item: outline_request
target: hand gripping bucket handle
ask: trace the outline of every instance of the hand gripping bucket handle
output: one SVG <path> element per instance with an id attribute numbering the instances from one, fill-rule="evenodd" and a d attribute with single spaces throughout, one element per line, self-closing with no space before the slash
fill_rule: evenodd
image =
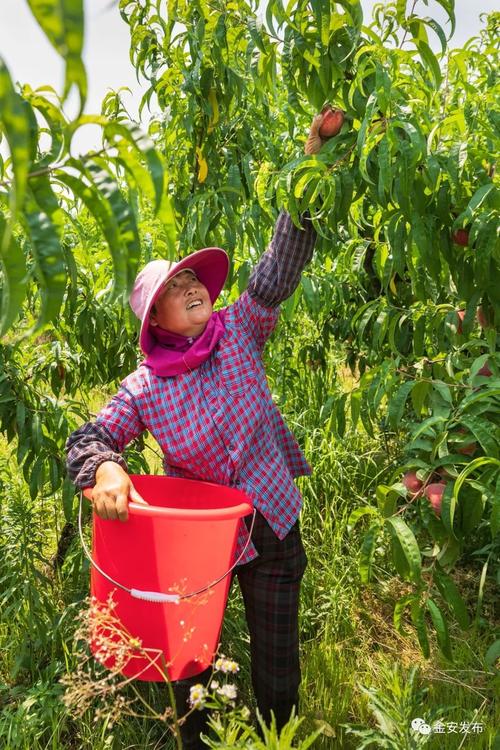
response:
<path id="1" fill-rule="evenodd" d="M 130 594 L 132 597 L 152 602 L 164 603 L 168 602 L 177 604 L 182 600 L 189 599 L 207 591 L 228 576 L 240 562 L 244 555 L 250 543 L 256 516 L 256 510 L 254 507 L 251 524 L 248 534 L 248 538 L 240 554 L 234 563 L 223 575 L 201 588 L 193 592 L 180 595 L 154 591 L 147 591 L 133 588 L 129 588 L 112 578 L 94 561 L 83 536 L 82 519 L 83 494 L 91 492 L 91 488 L 80 491 L 78 519 L 78 527 L 81 544 L 84 552 L 90 563 L 103 577 L 116 586 Z"/>

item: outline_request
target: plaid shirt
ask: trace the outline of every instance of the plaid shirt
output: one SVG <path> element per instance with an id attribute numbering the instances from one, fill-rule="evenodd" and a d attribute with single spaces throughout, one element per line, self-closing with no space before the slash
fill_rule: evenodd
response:
<path id="1" fill-rule="evenodd" d="M 292 294 L 299 282 L 302 269 L 312 256 L 316 235 L 311 223 L 304 217 L 305 230 L 297 230 L 287 213 L 282 212 L 278 218 L 272 241 L 252 273 L 247 290 L 231 305 L 226 308 L 224 336 L 210 357 L 194 370 L 172 377 L 157 377 L 144 365 L 124 379 L 119 391 L 98 414 L 95 423 L 87 423 L 72 434 L 67 443 L 69 477 L 80 487 L 94 486 L 97 466 L 112 459 L 128 470 L 121 453 L 128 443 L 147 429 L 154 436 L 164 454 L 164 470 L 167 475 L 203 480 L 236 487 L 246 492 L 279 539 L 283 539 L 298 518 L 303 499 L 292 478 L 311 473 L 311 468 L 273 401 L 266 379 L 262 358 L 265 343 L 275 327 L 279 315 L 278 304 Z M 245 524 L 241 522 L 236 555 L 240 553 L 249 536 Z M 255 548 L 250 543 L 241 564 L 257 556 Z"/>

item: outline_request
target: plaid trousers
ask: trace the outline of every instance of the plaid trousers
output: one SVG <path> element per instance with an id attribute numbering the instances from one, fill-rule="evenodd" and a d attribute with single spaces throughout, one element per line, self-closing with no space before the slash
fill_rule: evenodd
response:
<path id="1" fill-rule="evenodd" d="M 293 526 L 286 537 L 280 541 L 262 515 L 257 511 L 252 540 L 259 554 L 258 558 L 236 568 L 232 578 L 237 577 L 242 593 L 250 636 L 252 684 L 258 708 L 266 723 L 270 723 L 272 709 L 279 729 L 288 721 L 293 705 L 298 706 L 298 690 L 300 682 L 298 614 L 300 583 L 307 564 L 307 560 L 300 534 L 299 521 Z M 181 728 L 184 750 L 202 750 L 207 747 L 199 739 L 200 732 L 206 729 L 207 711 L 194 711 Z M 173 684 L 178 712 L 181 716 L 186 713 L 190 687 L 197 683 L 207 684 L 211 669 L 199 675 Z M 249 529 L 252 520 L 250 515 L 244 519 Z"/>

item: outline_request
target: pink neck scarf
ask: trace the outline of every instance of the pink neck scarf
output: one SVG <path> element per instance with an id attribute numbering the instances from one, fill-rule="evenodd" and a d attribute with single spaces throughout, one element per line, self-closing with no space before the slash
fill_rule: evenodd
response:
<path id="1" fill-rule="evenodd" d="M 157 342 L 142 364 L 150 368 L 155 375 L 162 377 L 173 376 L 193 370 L 207 359 L 225 332 L 225 309 L 213 313 L 204 330 L 198 337 L 193 338 L 169 332 L 156 326 L 150 326 L 150 331 Z"/>

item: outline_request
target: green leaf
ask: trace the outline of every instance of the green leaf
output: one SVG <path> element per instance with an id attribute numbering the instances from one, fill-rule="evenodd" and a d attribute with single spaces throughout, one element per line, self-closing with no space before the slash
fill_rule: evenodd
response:
<path id="1" fill-rule="evenodd" d="M 404 131 L 409 140 L 411 147 L 410 153 L 412 163 L 417 163 L 426 153 L 426 142 L 420 129 L 410 121 L 396 118 L 390 121 L 390 134 L 392 141 L 394 141 L 401 147 L 405 141 L 402 141 L 397 129 Z"/>
<path id="2" fill-rule="evenodd" d="M 391 548 L 393 564 L 399 576 L 404 580 L 410 580 L 411 576 L 410 573 L 410 569 L 399 539 L 395 535 L 391 535 Z"/>
<path id="3" fill-rule="evenodd" d="M 457 538 L 454 526 L 455 513 L 458 500 L 457 496 L 454 493 L 454 485 L 451 483 L 447 483 L 442 499 L 441 514 L 441 519 L 446 529 L 451 536 Z"/>
<path id="4" fill-rule="evenodd" d="M 301 198 L 305 191 L 310 181 L 315 178 L 319 177 L 317 172 L 314 168 L 304 172 L 299 178 L 295 184 L 293 192 L 296 198 Z"/>
<path id="5" fill-rule="evenodd" d="M 318 292 L 313 283 L 312 279 L 308 276 L 301 276 L 301 286 L 303 291 L 307 306 L 312 313 L 315 314 L 319 311 L 319 305 L 320 301 Z"/>
<path id="6" fill-rule="evenodd" d="M 500 473 L 499 473 L 496 484 L 496 489 L 493 497 L 492 504 L 491 516 L 490 520 L 491 528 L 491 534 L 493 539 L 500 531 Z"/>
<path id="7" fill-rule="evenodd" d="M 415 381 L 414 387 L 411 392 L 411 396 L 413 408 L 417 417 L 421 417 L 423 413 L 425 403 L 433 385 L 427 380 L 422 379 Z"/>
<path id="8" fill-rule="evenodd" d="M 403 25 L 406 17 L 406 10 L 407 0 L 396 0 L 396 19 L 399 25 Z"/>
<path id="9" fill-rule="evenodd" d="M 37 457 L 30 471 L 30 478 L 28 483 L 31 499 L 35 500 L 39 492 L 43 490 L 45 479 L 45 469 L 46 455 L 42 452 Z"/>
<path id="10" fill-rule="evenodd" d="M 415 380 L 409 380 L 411 381 L 404 382 L 398 389 L 395 395 L 391 397 L 388 409 L 388 418 L 390 423 L 394 428 L 398 428 L 402 419 L 406 402 L 408 397 L 415 385 Z"/>
<path id="11" fill-rule="evenodd" d="M 352 23 L 348 23 L 349 27 L 353 27 L 357 30 L 360 30 L 363 22 L 363 8 L 360 0 L 337 0 L 337 5 L 340 5 L 343 9 L 350 17 Z M 339 20 L 339 24 L 346 23 L 342 16 Z"/>
<path id="12" fill-rule="evenodd" d="M 375 135 L 371 135 L 368 130 L 369 127 L 372 123 L 373 117 L 378 108 L 377 96 L 373 93 L 369 97 L 366 106 L 365 114 L 358 133 L 357 142 L 357 150 L 359 157 L 359 170 L 364 180 L 369 183 L 373 183 L 366 169 L 366 164 L 370 151 L 383 136 L 383 134 Z"/>
<path id="13" fill-rule="evenodd" d="M 455 481 L 453 491 L 453 498 L 458 501 L 458 496 L 462 486 L 469 475 L 476 471 L 478 469 L 487 466 L 491 466 L 500 467 L 500 460 L 492 457 L 480 457 L 473 460 L 469 463 L 466 466 L 461 472 Z"/>
<path id="14" fill-rule="evenodd" d="M 442 81 L 442 75 L 439 63 L 436 57 L 427 42 L 421 39 L 414 39 L 414 41 L 424 65 L 431 73 L 434 80 L 434 85 L 436 90 L 440 88 Z"/>
<path id="15" fill-rule="evenodd" d="M 499 453 L 498 444 L 498 439 L 495 438 L 495 433 L 494 426 L 487 420 L 472 416 L 460 417 L 460 424 L 469 429 L 470 431 L 477 439 L 487 456 L 498 458 Z"/>
<path id="16" fill-rule="evenodd" d="M 55 457 L 51 456 L 49 458 L 49 477 L 51 492 L 56 492 L 59 488 L 60 481 L 59 466 L 59 462 Z"/>
<path id="17" fill-rule="evenodd" d="M 263 40 L 263 34 L 261 30 L 257 28 L 256 18 L 249 16 L 247 20 L 248 26 L 252 40 L 253 40 L 256 46 L 261 52 L 266 53 L 266 48 L 265 44 Z"/>
<path id="18" fill-rule="evenodd" d="M 450 21 L 451 27 L 449 37 L 450 38 L 453 36 L 455 29 L 456 22 L 454 8 L 455 10 L 455 0 L 436 0 L 437 3 L 444 9 L 448 16 Z"/>
<path id="19" fill-rule="evenodd" d="M 352 390 L 350 401 L 351 411 L 351 425 L 353 430 L 355 430 L 359 419 L 360 414 L 361 402 L 361 393 L 359 389 Z"/>
<path id="20" fill-rule="evenodd" d="M 27 284 L 27 270 L 24 254 L 18 241 L 11 235 L 9 243 L 5 249 L 3 239 L 7 229 L 7 224 L 4 218 L 0 213 L 0 261 L 3 274 L 3 284 L 1 292 L 0 325 L 0 336 L 4 335 L 21 311 L 21 306 L 26 294 Z"/>
<path id="21" fill-rule="evenodd" d="M 464 212 L 459 215 L 453 224 L 453 228 L 459 228 L 463 225 L 472 221 L 474 213 L 481 206 L 495 186 L 493 182 L 489 182 L 480 186 L 473 194 Z"/>
<path id="22" fill-rule="evenodd" d="M 443 571 L 439 566 L 434 567 L 434 578 L 439 590 L 445 601 L 449 604 L 458 623 L 463 630 L 468 629 L 470 622 L 465 603 L 453 579 Z"/>
<path id="23" fill-rule="evenodd" d="M 434 431 L 430 429 L 437 425 L 446 421 L 446 418 L 442 416 L 432 416 L 422 422 L 419 426 L 412 434 L 412 439 L 415 440 L 422 434 L 431 431 L 431 434 L 434 434 Z"/>
<path id="24" fill-rule="evenodd" d="M 418 600 L 411 603 L 411 615 L 412 621 L 416 629 L 418 638 L 424 657 L 429 659 L 430 651 L 425 620 L 425 611 Z"/>
<path id="25" fill-rule="evenodd" d="M 41 308 L 37 321 L 31 332 L 38 330 L 50 321 L 55 320 L 61 307 L 66 285 L 66 271 L 65 258 L 56 227 L 45 207 L 41 209 L 39 204 L 40 196 L 45 195 L 50 191 L 47 180 L 40 178 L 35 178 L 42 181 L 38 184 L 37 201 L 31 191 L 27 197 L 25 213 L 25 217 L 31 241 L 31 250 L 35 263 L 36 275 L 40 283 Z"/>
<path id="26" fill-rule="evenodd" d="M 431 228 L 415 211 L 412 215 L 412 222 L 411 235 L 420 256 L 421 260 L 420 262 L 424 265 L 426 270 L 437 283 L 440 279 L 441 267 L 440 257 L 434 246 Z"/>
<path id="27" fill-rule="evenodd" d="M 9 206 L 12 216 L 11 221 L 15 220 L 16 215 L 23 202 L 26 189 L 30 158 L 30 125 L 28 113 L 24 106 L 21 97 L 15 92 L 9 72 L 2 58 L 0 56 L 0 131 L 4 132 L 10 151 L 12 162 L 12 168 L 14 176 L 14 184 L 9 193 Z M 4 231 L 3 244 L 3 253 L 7 250 L 10 243 L 11 229 L 11 222 Z"/>
<path id="28" fill-rule="evenodd" d="M 360 551 L 359 571 L 362 583 L 368 583 L 371 578 L 373 560 L 379 534 L 381 529 L 379 523 L 375 523 L 367 531 L 364 536 Z"/>
<path id="29" fill-rule="evenodd" d="M 497 639 L 488 649 L 484 657 L 484 660 L 487 666 L 491 669 L 496 669 L 496 665 L 500 657 L 500 639 Z"/>
<path id="30" fill-rule="evenodd" d="M 379 168 L 378 187 L 378 196 L 381 203 L 385 204 L 386 200 L 390 195 L 390 188 L 392 183 L 393 177 L 391 166 L 391 150 L 389 140 L 386 136 L 381 139 L 378 148 L 378 164 Z"/>
<path id="31" fill-rule="evenodd" d="M 97 221 L 107 241 L 112 257 L 114 269 L 114 285 L 116 297 L 123 294 L 127 286 L 127 267 L 126 256 L 120 237 L 119 227 L 110 205 L 93 184 L 88 184 L 69 173 L 57 172 L 57 179 L 72 190 L 76 198 L 80 199 Z"/>
<path id="32" fill-rule="evenodd" d="M 259 205 L 264 212 L 274 221 L 274 216 L 270 206 L 270 195 L 272 188 L 271 182 L 273 174 L 272 170 L 273 164 L 270 162 L 264 161 L 260 167 L 254 185 Z"/>
<path id="33" fill-rule="evenodd" d="M 415 357 L 419 358 L 424 355 L 425 329 L 426 329 L 426 319 L 425 314 L 420 314 L 416 313 L 414 321 L 413 348 Z"/>
<path id="34" fill-rule="evenodd" d="M 295 315 L 296 310 L 300 299 L 301 293 L 301 289 L 300 284 L 295 290 L 295 291 L 286 301 L 282 303 L 281 307 L 286 321 L 291 322 Z"/>
<path id="35" fill-rule="evenodd" d="M 69 137 L 72 138 L 77 129 L 86 125 L 97 125 L 103 127 L 104 140 L 115 146 L 124 162 L 135 176 L 141 190 L 145 190 L 153 202 L 155 213 L 159 211 L 165 196 L 165 189 L 166 177 L 163 163 L 150 136 L 134 123 L 128 123 L 112 121 L 103 116 L 85 115 L 73 122 L 68 130 Z M 144 172 L 139 169 L 137 160 L 145 160 L 148 168 L 149 182 Z M 126 143 L 137 157 L 134 159 L 131 152 L 127 155 Z"/>
<path id="36" fill-rule="evenodd" d="M 462 511 L 461 524 L 462 529 L 466 539 L 475 532 L 483 516 L 485 504 L 485 496 L 482 490 L 475 487 L 475 483 L 473 480 L 462 493 L 461 504 Z"/>
<path id="37" fill-rule="evenodd" d="M 16 405 L 16 424 L 18 436 L 23 436 L 25 432 L 26 410 L 25 405 L 23 401 L 18 401 Z"/>
<path id="38" fill-rule="evenodd" d="M 348 519 L 347 528 L 350 533 L 361 518 L 362 518 L 366 515 L 372 515 L 379 516 L 378 510 L 372 506 L 364 506 L 356 508 L 352 511 Z"/>
<path id="39" fill-rule="evenodd" d="M 445 657 L 451 661 L 453 661 L 451 646 L 447 624 L 442 612 L 432 599 L 427 599 L 427 607 L 430 613 L 437 636 L 438 643 L 441 651 Z"/>
<path id="40" fill-rule="evenodd" d="M 74 516 L 75 487 L 71 481 L 66 477 L 63 482 L 62 489 L 62 498 L 65 520 L 70 523 L 73 523 L 75 519 Z"/>
<path id="41" fill-rule="evenodd" d="M 337 435 L 341 438 L 344 436 L 346 423 L 345 414 L 345 403 L 347 398 L 347 394 L 342 394 L 337 400 L 335 406 L 335 417 L 336 431 Z"/>
<path id="42" fill-rule="evenodd" d="M 499 245 L 499 234 L 498 217 L 495 215 L 492 221 L 479 223 L 476 230 L 476 224 L 474 227 L 474 244 L 475 248 L 474 257 L 474 275 L 478 285 L 485 290 L 489 291 L 491 286 L 495 286 L 495 279 L 491 279 L 491 266 L 498 270 L 498 264 L 495 260 L 495 254 L 497 253 Z"/>
<path id="43" fill-rule="evenodd" d="M 92 160 L 87 160 L 84 164 L 94 183 L 102 196 L 109 204 L 118 229 L 120 242 L 126 253 L 126 277 L 123 279 L 123 267 L 121 263 L 119 267 L 114 269 L 121 271 L 115 278 L 115 283 L 111 298 L 128 297 L 137 274 L 141 251 L 138 231 L 134 213 L 130 206 L 121 194 L 119 187 L 115 180 L 105 167 Z"/>
<path id="44" fill-rule="evenodd" d="M 87 83 L 85 69 L 82 58 L 84 34 L 84 19 L 83 0 L 27 0 L 33 15 L 55 50 L 64 58 L 66 66 L 65 81 L 63 99 L 66 98 L 72 86 L 76 84 L 78 88 L 80 97 L 80 110 L 83 111 L 87 94 Z"/>
<path id="45" fill-rule="evenodd" d="M 434 19 L 427 17 L 419 19 L 420 21 L 428 26 L 435 32 L 438 37 L 441 44 L 441 50 L 442 54 L 446 54 L 447 44 L 447 40 L 446 35 L 443 29 Z"/>
<path id="46" fill-rule="evenodd" d="M 408 605 L 413 603 L 417 601 L 416 596 L 413 592 L 412 594 L 405 595 L 397 600 L 394 608 L 393 619 L 394 626 L 397 632 L 398 632 L 407 638 L 408 634 L 404 629 L 402 620 L 404 611 Z"/>
<path id="47" fill-rule="evenodd" d="M 418 582 L 421 580 L 421 556 L 417 541 L 412 531 L 402 518 L 394 516 L 385 520 L 393 538 L 397 539 L 400 545 L 408 566 L 409 576 L 413 581 Z"/>
<path id="48" fill-rule="evenodd" d="M 384 518 L 392 517 L 396 511 L 398 497 L 402 496 L 393 486 L 381 485 L 377 485 L 376 492 L 377 504 L 380 512 Z"/>
<path id="49" fill-rule="evenodd" d="M 22 93 L 24 99 L 36 110 L 41 113 L 49 129 L 49 133 L 51 140 L 51 146 L 49 150 L 44 152 L 42 158 L 36 162 L 36 168 L 40 168 L 53 162 L 61 158 L 66 151 L 67 144 L 65 131 L 67 124 L 64 114 L 50 99 L 42 95 L 41 91 L 47 91 L 52 95 L 57 96 L 54 90 L 48 86 L 42 87 L 34 91 L 27 84 L 23 86 Z"/>
<path id="50" fill-rule="evenodd" d="M 39 413 L 35 412 L 32 417 L 31 424 L 31 435 L 33 443 L 33 447 L 36 453 L 39 453 L 42 447 L 43 440 L 42 438 L 41 421 Z"/>

